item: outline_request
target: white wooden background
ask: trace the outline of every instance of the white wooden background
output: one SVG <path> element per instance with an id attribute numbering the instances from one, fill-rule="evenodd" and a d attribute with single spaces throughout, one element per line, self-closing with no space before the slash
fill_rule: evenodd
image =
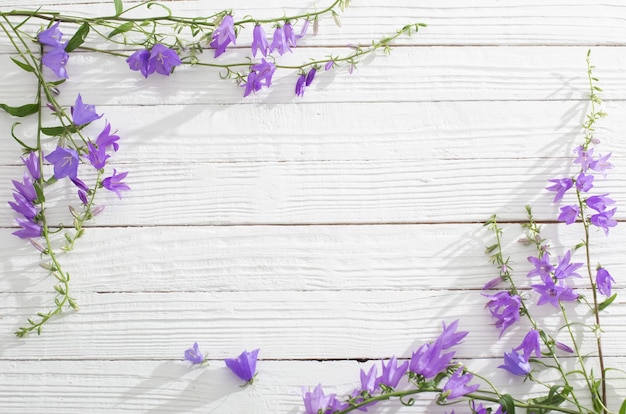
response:
<path id="1" fill-rule="evenodd" d="M 538 219 L 552 221 L 558 212 L 545 188 L 547 180 L 567 173 L 587 106 L 585 54 L 590 47 L 609 117 L 599 124 L 597 134 L 616 167 L 600 185 L 618 201 L 620 225 L 606 239 L 601 231 L 593 234 L 596 256 L 617 277 L 618 304 L 604 313 L 606 353 L 611 366 L 626 368 L 624 291 L 626 229 L 626 4 L 621 0 L 480 0 L 353 0 L 339 30 L 329 18 L 322 22 L 318 38 L 306 37 L 287 61 L 298 62 L 310 56 L 344 52 L 346 43 L 367 43 L 414 21 L 430 25 L 418 35 L 398 40 L 391 56 L 369 59 L 350 76 L 345 70 L 320 74 L 303 98 L 293 98 L 294 73 L 279 73 L 271 90 L 243 99 L 242 90 L 205 68 L 180 68 L 173 76 L 144 79 L 119 59 L 83 52 L 73 54 L 68 65 L 71 80 L 62 86 L 61 102 L 70 106 L 78 92 L 106 116 L 122 137 L 113 165 L 129 172 L 130 192 L 120 201 L 112 194 L 101 201 L 108 206 L 65 260 L 80 311 L 49 323 L 41 335 L 18 339 L 12 334 L 31 314 L 51 304 L 53 283 L 38 267 L 33 247 L 13 237 L 14 215 L 7 205 L 0 209 L 0 413 L 302 413 L 301 387 L 322 384 L 330 391 L 345 394 L 358 384 L 358 370 L 393 355 L 407 359 L 415 348 L 439 334 L 441 320 L 461 319 L 461 328 L 472 331 L 456 355 L 470 367 L 491 375 L 505 351 L 519 343 L 525 327 L 507 333 L 499 343 L 478 289 L 496 274 L 482 251 L 491 238 L 481 225 L 493 212 L 509 223 L 524 220 L 523 204 L 532 203 Z M 199 14 L 234 7 L 236 17 L 308 10 L 325 1 L 182 1 L 167 2 L 176 13 Z M 11 50 L 4 39 L 0 42 L 1 102 L 21 105 L 34 89 L 31 78 L 10 63 Z M 10 200 L 11 180 L 22 175 L 18 148 L 8 134 L 14 119 L 0 113 L 0 200 Z M 245 389 L 225 368 L 222 359 L 260 346 L 257 383 Z M 97 15 L 111 14 L 113 5 L 103 0 L 54 0 L 49 6 L 70 12 Z M 505 242 L 516 264 L 516 275 L 525 282 L 527 248 L 515 242 L 522 233 L 516 223 L 506 224 Z M 581 238 L 574 227 L 552 224 L 545 227 L 558 254 Z M 182 361 L 183 351 L 196 341 L 210 357 L 210 367 L 194 368 Z M 426 398 L 411 409 L 388 403 L 375 412 L 397 413 L 444 412 Z M 495 380 L 517 395 L 532 391 L 528 385 L 497 372 Z M 36 0 L 2 0 L 1 10 L 41 6 Z M 610 385 L 613 408 L 626 397 L 626 381 Z M 546 312 L 546 324 L 558 326 L 556 315 Z M 243 33 L 237 46 L 248 45 L 250 33 Z M 58 217 L 65 217 L 67 205 L 58 203 Z M 228 53 L 244 57 L 244 49 Z"/>

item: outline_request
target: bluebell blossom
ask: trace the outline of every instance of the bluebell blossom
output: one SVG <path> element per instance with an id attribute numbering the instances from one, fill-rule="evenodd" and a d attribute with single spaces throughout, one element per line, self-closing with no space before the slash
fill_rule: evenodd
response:
<path id="1" fill-rule="evenodd" d="M 244 351 L 236 358 L 224 360 L 228 368 L 241 379 L 247 383 L 252 385 L 256 372 L 256 365 L 259 349 L 256 349 L 251 352 Z"/>

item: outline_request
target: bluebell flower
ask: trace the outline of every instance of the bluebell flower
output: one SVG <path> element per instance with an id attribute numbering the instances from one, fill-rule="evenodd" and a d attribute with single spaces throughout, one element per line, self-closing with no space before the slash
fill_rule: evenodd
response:
<path id="1" fill-rule="evenodd" d="M 195 342 L 192 347 L 184 351 L 184 359 L 193 363 L 194 364 L 201 364 L 205 362 L 206 358 L 200 351 L 199 346 L 197 342 Z"/>
<path id="2" fill-rule="evenodd" d="M 256 349 L 251 352 L 244 351 L 236 359 L 225 359 L 225 363 L 230 370 L 234 373 L 248 384 L 252 384 L 256 373 L 256 365 L 259 349 Z"/>

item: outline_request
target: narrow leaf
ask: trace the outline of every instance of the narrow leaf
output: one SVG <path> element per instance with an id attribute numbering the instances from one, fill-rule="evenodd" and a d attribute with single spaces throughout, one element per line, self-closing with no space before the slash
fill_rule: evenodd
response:
<path id="1" fill-rule="evenodd" d="M 65 48 L 65 52 L 71 52 L 83 44 L 88 34 L 90 29 L 90 25 L 85 22 L 79 28 L 71 39 L 70 39 Z"/>
<path id="2" fill-rule="evenodd" d="M 65 134 L 66 133 L 74 133 L 78 130 L 76 128 L 72 126 L 68 127 L 59 126 L 57 127 L 42 127 L 41 130 L 42 133 L 48 136 L 60 136 Z"/>
<path id="3" fill-rule="evenodd" d="M 619 413 L 620 414 L 626 414 L 626 399 L 625 399 L 620 408 Z"/>
<path id="4" fill-rule="evenodd" d="M 115 14 L 116 16 L 120 16 L 123 12 L 123 7 L 122 0 L 114 0 L 115 10 Z"/>
<path id="5" fill-rule="evenodd" d="M 113 37 L 118 34 L 124 33 L 129 31 L 134 27 L 134 23 L 132 22 L 128 22 L 119 26 L 112 31 L 107 37 L 109 39 Z"/>
<path id="6" fill-rule="evenodd" d="M 12 57 L 11 56 L 11 60 L 18 66 L 24 70 L 28 72 L 35 72 L 35 70 L 30 64 L 22 62 Z"/>
<path id="7" fill-rule="evenodd" d="M 28 104 L 17 107 L 10 106 L 5 104 L 0 104 L 0 108 L 4 110 L 12 116 L 23 117 L 36 113 L 39 109 L 39 105 L 35 104 Z"/>
<path id="8" fill-rule="evenodd" d="M 608 307 L 616 298 L 617 297 L 617 293 L 614 294 L 598 305 L 598 310 L 601 311 Z"/>
<path id="9" fill-rule="evenodd" d="M 504 413 L 509 414 L 514 414 L 515 412 L 515 403 L 511 395 L 507 394 L 503 394 L 500 398 L 498 402 L 502 406 L 503 410 Z"/>
<path id="10" fill-rule="evenodd" d="M 14 131 L 17 126 L 22 124 L 18 123 L 20 122 L 16 122 L 12 125 L 11 130 L 11 134 L 14 140 L 19 144 L 25 149 L 29 151 L 35 151 L 38 149 L 29 146 L 26 144 L 16 136 Z"/>

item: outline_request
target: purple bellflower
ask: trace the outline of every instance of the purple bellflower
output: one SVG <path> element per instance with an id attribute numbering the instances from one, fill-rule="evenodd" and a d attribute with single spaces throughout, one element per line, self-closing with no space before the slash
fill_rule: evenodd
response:
<path id="1" fill-rule="evenodd" d="M 12 234 L 20 238 L 24 239 L 33 238 L 37 238 L 42 236 L 42 226 L 34 221 L 27 219 L 23 219 L 17 218 L 16 222 L 20 225 L 21 229 L 14 232 Z"/>
<path id="2" fill-rule="evenodd" d="M 587 175 L 583 172 L 581 172 L 576 179 L 576 188 L 581 192 L 588 192 L 593 186 L 594 176 L 592 175 Z"/>
<path id="3" fill-rule="evenodd" d="M 560 208 L 561 213 L 556 220 L 564 222 L 569 225 L 575 222 L 580 212 L 579 207 L 575 205 L 569 205 Z"/>
<path id="4" fill-rule="evenodd" d="M 111 156 L 105 153 L 105 146 L 100 146 L 96 147 L 93 143 L 89 142 L 88 147 L 89 153 L 88 151 L 87 157 L 91 164 L 96 170 L 100 170 L 104 168 L 106 164 L 106 160 Z"/>
<path id="5" fill-rule="evenodd" d="M 198 345 L 197 342 L 193 344 L 192 348 L 185 350 L 184 355 L 184 359 L 194 364 L 201 364 L 205 362 L 206 361 L 206 357 L 201 353 Z"/>
<path id="6" fill-rule="evenodd" d="M 588 197 L 585 202 L 588 207 L 598 212 L 603 212 L 608 208 L 606 207 L 615 203 L 614 199 L 608 198 L 608 194 L 602 194 L 604 195 L 599 195 Z"/>
<path id="7" fill-rule="evenodd" d="M 41 59 L 42 64 L 52 70 L 59 78 L 64 79 L 68 78 L 67 72 L 65 66 L 67 63 L 69 58 L 69 54 L 65 51 L 63 47 L 58 47 L 44 53 Z"/>
<path id="8" fill-rule="evenodd" d="M 54 178 L 59 179 L 66 177 L 73 179 L 77 179 L 77 171 L 79 162 L 79 158 L 77 153 L 74 149 L 57 146 L 55 150 L 44 158 L 54 166 Z"/>
<path id="9" fill-rule="evenodd" d="M 65 46 L 61 41 L 63 35 L 58 27 L 61 22 L 57 22 L 50 26 L 49 28 L 38 33 L 37 39 L 40 44 L 50 46 L 56 48 Z"/>
<path id="10" fill-rule="evenodd" d="M 46 46 L 42 59 L 42 64 L 50 69 L 60 78 L 64 79 L 68 78 L 65 66 L 69 58 L 69 54 L 65 50 L 66 43 L 62 43 L 62 33 L 58 27 L 60 22 L 57 22 L 45 30 L 39 32 L 37 38 L 40 44 Z"/>
<path id="11" fill-rule="evenodd" d="M 442 354 L 442 344 L 437 341 L 435 343 L 425 344 L 421 346 L 413 353 L 409 363 L 409 370 L 414 373 L 422 376 L 427 379 L 433 378 L 438 374 L 446 369 L 450 363 L 455 353 L 453 352 Z"/>
<path id="12" fill-rule="evenodd" d="M 28 154 L 25 158 L 21 158 L 31 176 L 34 180 L 38 180 L 41 176 L 41 174 L 38 154 L 33 151 Z"/>
<path id="13" fill-rule="evenodd" d="M 32 202 L 37 198 L 37 194 L 32 181 L 30 177 L 24 172 L 23 181 L 13 180 L 12 181 L 17 192 L 19 194 L 25 198 L 28 202 Z"/>
<path id="14" fill-rule="evenodd" d="M 568 277 L 582 277 L 581 275 L 575 272 L 578 269 L 583 266 L 583 263 L 570 263 L 571 255 L 571 251 L 568 250 L 564 256 L 559 258 L 559 262 L 555 270 L 554 274 L 555 278 L 560 279 L 564 279 Z"/>
<path id="15" fill-rule="evenodd" d="M 283 29 L 285 36 L 285 40 L 290 47 L 296 47 L 296 36 L 293 30 L 292 24 L 288 22 L 284 24 Z"/>
<path id="16" fill-rule="evenodd" d="M 617 209 L 615 207 L 614 209 L 605 211 L 595 214 L 590 217 L 590 222 L 595 226 L 603 229 L 607 236 L 610 228 L 615 227 L 618 223 L 613 217 Z"/>
<path id="17" fill-rule="evenodd" d="M 540 335 L 538 331 L 532 328 L 526 335 L 520 345 L 513 350 L 517 351 L 522 350 L 523 352 L 524 359 L 528 361 L 532 353 L 534 353 L 536 357 L 541 358 L 540 343 Z"/>
<path id="18" fill-rule="evenodd" d="M 327 62 L 324 67 L 324 70 L 327 71 L 333 68 L 335 64 L 336 63 L 332 60 L 331 60 Z"/>
<path id="19" fill-rule="evenodd" d="M 436 342 L 440 344 L 442 350 L 446 350 L 458 344 L 468 335 L 469 331 L 465 331 L 455 332 L 458 326 L 459 320 L 454 320 L 449 326 L 442 320 L 443 331 L 438 338 Z"/>
<path id="20" fill-rule="evenodd" d="M 158 74 L 169 76 L 172 72 L 174 68 L 182 63 L 176 51 L 161 44 L 155 44 L 151 49 L 148 61 L 148 67 L 147 71 L 149 74 L 156 71 Z"/>
<path id="21" fill-rule="evenodd" d="M 500 292 L 494 295 L 483 295 L 489 299 L 489 300 L 485 306 L 489 309 L 493 319 L 496 319 L 495 326 L 501 329 L 500 336 L 504 333 L 506 329 L 512 325 L 520 319 L 521 298 L 517 295 L 512 295 L 508 292 Z"/>
<path id="22" fill-rule="evenodd" d="M 469 385 L 466 385 L 473 379 L 473 375 L 468 373 L 463 374 L 463 368 L 461 367 L 455 371 L 453 375 L 449 378 L 447 383 L 443 388 L 441 397 L 445 399 L 452 399 L 460 397 L 466 395 L 475 391 L 479 388 L 479 384 Z"/>
<path id="23" fill-rule="evenodd" d="M 106 125 L 102 131 L 98 136 L 96 140 L 96 146 L 101 147 L 108 148 L 110 145 L 116 153 L 119 148 L 119 144 L 116 142 L 121 138 L 117 135 L 113 135 L 110 133 L 111 127 L 107 121 Z"/>
<path id="24" fill-rule="evenodd" d="M 76 100 L 75 105 L 71 107 L 71 112 L 73 121 L 76 126 L 81 126 L 89 123 L 101 118 L 102 114 L 98 115 L 95 110 L 95 105 L 83 104 L 81 95 L 79 94 Z"/>
<path id="25" fill-rule="evenodd" d="M 305 85 L 306 79 L 306 74 L 301 74 L 298 79 L 295 86 L 295 92 L 296 96 L 303 96 L 304 94 Z"/>
<path id="26" fill-rule="evenodd" d="M 556 348 L 557 348 L 566 352 L 570 353 L 574 353 L 574 351 L 572 348 L 565 344 L 557 341 L 555 344 Z"/>
<path id="27" fill-rule="evenodd" d="M 270 52 L 277 51 L 281 56 L 288 52 L 292 52 L 290 46 L 291 42 L 287 39 L 287 35 L 284 27 L 278 26 L 274 30 L 272 42 L 270 46 Z M 295 40 L 293 43 L 295 44 Z"/>
<path id="28" fill-rule="evenodd" d="M 551 186 L 546 188 L 547 190 L 556 192 L 553 202 L 556 203 L 560 201 L 563 197 L 566 192 L 573 186 L 573 181 L 569 178 L 564 178 L 560 179 L 550 179 L 549 181 L 555 184 Z"/>
<path id="29" fill-rule="evenodd" d="M 540 294 L 537 305 L 548 303 L 552 304 L 554 307 L 559 308 L 559 301 L 574 301 L 578 299 L 578 294 L 575 293 L 572 288 L 564 285 L 563 280 L 559 280 L 559 284 L 556 284 L 550 279 L 542 281 L 545 283 L 541 284 L 531 285 L 534 290 Z"/>
<path id="30" fill-rule="evenodd" d="M 245 85 L 244 97 L 248 96 L 251 93 L 260 90 L 263 86 L 270 87 L 273 74 L 274 74 L 276 69 L 274 64 L 265 60 L 263 57 L 261 62 L 256 64 L 251 67 L 251 71 L 248 76 Z"/>
<path id="31" fill-rule="evenodd" d="M 611 283 L 615 281 L 606 269 L 602 267 L 598 267 L 596 275 L 596 285 L 599 292 L 603 295 L 607 297 L 611 296 Z"/>
<path id="32" fill-rule="evenodd" d="M 9 201 L 8 203 L 12 209 L 23 216 L 27 219 L 32 220 L 34 219 L 38 212 L 35 206 L 20 193 L 13 193 L 13 195 L 15 202 Z"/>
<path id="33" fill-rule="evenodd" d="M 150 50 L 144 49 L 136 51 L 126 59 L 130 69 L 136 71 L 140 71 L 145 78 L 155 72 L 167 76 L 171 74 L 174 68 L 183 63 L 175 50 L 161 44 L 157 43 Z"/>
<path id="34" fill-rule="evenodd" d="M 136 51 L 127 58 L 126 61 L 129 65 L 129 68 L 134 71 L 140 71 L 146 79 L 150 73 L 148 72 L 149 68 L 150 51 L 146 49 Z"/>
<path id="35" fill-rule="evenodd" d="M 253 57 L 256 57 L 257 51 L 260 51 L 263 56 L 266 57 L 270 48 L 270 46 L 267 40 L 265 32 L 261 24 L 256 24 L 253 30 L 253 39 L 251 47 Z"/>
<path id="36" fill-rule="evenodd" d="M 611 168 L 612 170 L 613 166 L 608 160 L 612 154 L 610 153 L 597 159 L 592 161 L 589 165 L 589 168 L 595 171 L 603 173 L 603 177 L 606 177 L 606 170 Z"/>
<path id="37" fill-rule="evenodd" d="M 251 352 L 244 351 L 235 359 L 224 359 L 226 366 L 241 379 L 248 384 L 252 384 L 256 373 L 256 365 L 259 349 L 256 349 Z"/>
<path id="38" fill-rule="evenodd" d="M 313 391 L 307 390 L 303 387 L 302 392 L 305 409 L 305 414 L 319 414 L 320 411 L 325 414 L 334 411 L 331 407 L 336 406 L 336 394 L 325 395 L 322 388 L 321 384 L 318 384 Z"/>
<path id="39" fill-rule="evenodd" d="M 131 188 L 126 184 L 121 181 L 126 178 L 128 172 L 117 173 L 116 169 L 114 169 L 113 175 L 104 179 L 102 182 L 103 187 L 110 191 L 115 192 L 117 196 L 121 199 L 121 191 L 127 191 Z"/>
<path id="40" fill-rule="evenodd" d="M 581 165 L 582 172 L 586 172 L 589 168 L 593 159 L 592 154 L 593 156 L 593 148 L 586 151 L 583 146 L 579 146 L 574 151 L 577 157 L 573 162 Z"/>
<path id="41" fill-rule="evenodd" d="M 377 365 L 372 365 L 367 373 L 361 369 L 360 374 L 361 387 L 353 391 L 352 396 L 354 399 L 354 403 L 358 404 L 363 402 L 364 399 L 363 394 L 373 396 L 379 389 L 379 384 L 377 374 Z M 377 401 L 374 401 L 357 409 L 361 411 L 367 412 L 367 407 L 371 407 L 377 403 Z"/>
<path id="42" fill-rule="evenodd" d="M 504 364 L 497 367 L 504 369 L 517 376 L 525 376 L 531 372 L 531 368 L 529 363 L 527 359 L 522 355 L 514 349 L 510 353 L 504 352 Z"/>
<path id="43" fill-rule="evenodd" d="M 384 362 L 382 362 L 382 373 L 377 380 L 379 384 L 384 385 L 390 388 L 393 388 L 397 386 L 401 379 L 407 371 L 409 363 L 406 360 L 403 364 L 399 365 L 394 355 L 388 362 L 386 366 Z"/>
<path id="44" fill-rule="evenodd" d="M 210 46 L 215 49 L 215 53 L 214 57 L 216 58 L 225 52 L 227 46 L 231 43 L 236 44 L 236 34 L 234 28 L 234 21 L 232 15 L 228 14 L 223 17 L 223 18 L 219 25 L 212 34 L 212 39 L 210 43 Z"/>
<path id="45" fill-rule="evenodd" d="M 554 266 L 550 264 L 550 258 L 548 254 L 543 254 L 542 258 L 538 258 L 531 256 L 526 259 L 536 268 L 527 273 L 527 277 L 539 276 L 543 280 L 551 278 L 551 274 L 554 270 Z"/>

